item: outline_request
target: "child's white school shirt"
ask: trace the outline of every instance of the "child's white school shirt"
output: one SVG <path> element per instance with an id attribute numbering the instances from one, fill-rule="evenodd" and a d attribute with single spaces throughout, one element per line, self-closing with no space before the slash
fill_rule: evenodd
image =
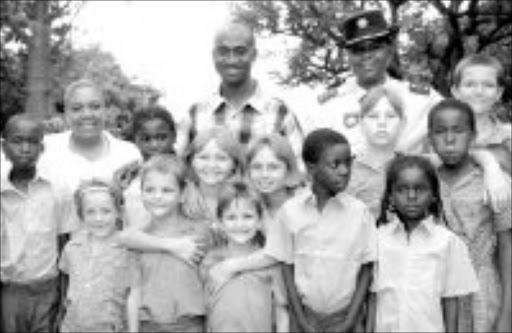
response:
<path id="1" fill-rule="evenodd" d="M 376 321 L 376 332 L 445 332 L 441 299 L 445 297 L 455 297 L 472 293 L 478 291 L 478 282 L 469 257 L 468 249 L 461 239 L 444 226 L 437 223 L 430 217 L 422 221 L 408 236 L 401 222 L 396 218 L 391 222 L 378 228 L 378 259 L 375 266 L 374 283 L 371 290 L 377 294 Z"/>

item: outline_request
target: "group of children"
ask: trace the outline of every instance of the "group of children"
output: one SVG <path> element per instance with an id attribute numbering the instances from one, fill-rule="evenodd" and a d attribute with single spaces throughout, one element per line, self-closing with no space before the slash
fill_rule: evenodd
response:
<path id="1" fill-rule="evenodd" d="M 43 151 L 43 127 L 25 115 L 11 117 L 6 127 L 3 149 L 13 168 L 2 174 L 2 263 L 2 331 L 120 332 L 242 332 L 449 331 L 511 331 L 511 213 L 510 196 L 504 203 L 482 196 L 484 188 L 503 183 L 510 188 L 510 178 L 492 163 L 495 156 L 502 168 L 510 172 L 510 132 L 489 115 L 501 94 L 499 63 L 486 56 L 473 56 L 456 67 L 453 95 L 459 99 L 446 99 L 433 107 L 428 117 L 428 140 L 433 152 L 424 156 L 395 155 L 395 146 L 407 116 L 398 94 L 385 87 L 374 88 L 361 101 L 361 128 L 368 144 L 355 157 L 344 135 L 329 129 L 315 129 L 303 141 L 302 160 L 308 175 L 303 175 L 288 140 L 277 134 L 263 137 L 245 148 L 228 131 L 222 130 L 200 133 L 181 156 L 175 153 L 176 127 L 168 110 L 154 106 L 134 115 L 134 140 L 144 160 L 124 166 L 110 181 L 95 179 L 82 183 L 73 196 L 39 171 L 36 160 Z"/>

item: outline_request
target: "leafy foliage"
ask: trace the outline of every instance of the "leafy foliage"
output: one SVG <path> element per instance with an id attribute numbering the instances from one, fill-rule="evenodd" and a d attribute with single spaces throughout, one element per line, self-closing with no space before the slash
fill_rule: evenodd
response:
<path id="1" fill-rule="evenodd" d="M 323 84 L 329 86 L 341 85 L 344 76 L 349 70 L 343 48 L 344 40 L 339 28 L 344 17 L 356 9 L 383 8 L 389 13 L 392 24 L 400 25 L 401 31 L 399 39 L 397 54 L 392 70 L 394 74 L 428 82 L 444 95 L 449 95 L 450 82 L 448 73 L 463 56 L 476 52 L 488 52 L 501 60 L 506 70 L 506 82 L 504 100 L 507 106 L 505 117 L 510 120 L 510 105 L 512 97 L 511 71 L 512 11 L 512 1 L 476 0 L 432 0 L 420 1 L 398 0 L 302 1 L 295 0 L 289 1 L 245 1 L 233 7 L 234 16 L 254 26 L 258 31 L 298 38 L 300 42 L 299 46 L 289 58 L 288 63 L 289 70 L 281 76 L 281 81 L 288 85 L 307 84 Z"/>
<path id="2" fill-rule="evenodd" d="M 85 3 L 84 1 L 60 1 L 52 0 L 47 2 L 48 6 L 44 21 L 49 29 L 49 47 L 48 54 L 38 66 L 46 66 L 47 75 L 35 79 L 43 80 L 47 90 L 43 96 L 48 99 L 49 110 L 40 109 L 43 115 L 53 115 L 63 111 L 63 90 L 70 82 L 83 77 L 89 77 L 103 85 L 112 114 L 113 119 L 118 113 L 131 112 L 142 104 L 150 102 L 155 103 L 158 99 L 160 93 L 152 87 L 136 84 L 124 73 L 111 54 L 102 50 L 98 47 L 92 47 L 85 49 L 75 49 L 69 39 L 74 17 Z M 29 56 L 34 50 L 31 46 L 33 41 L 35 25 L 34 21 L 37 17 L 36 4 L 40 0 L 24 1 L 1 0 L 0 5 L 0 93 L 1 97 L 0 120 L 0 126 L 2 130 L 6 121 L 11 115 L 24 111 L 26 103 L 29 98 Z"/>

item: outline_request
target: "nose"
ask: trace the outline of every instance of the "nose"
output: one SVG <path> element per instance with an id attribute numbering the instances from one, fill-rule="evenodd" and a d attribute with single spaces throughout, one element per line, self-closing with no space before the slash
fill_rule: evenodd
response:
<path id="1" fill-rule="evenodd" d="M 454 135 L 453 131 L 447 131 L 447 132 L 445 136 L 445 142 L 447 145 L 451 145 L 454 144 L 455 140 L 455 133 Z"/>
<path id="2" fill-rule="evenodd" d="M 159 148 L 160 142 L 161 141 L 155 138 L 154 138 L 150 140 L 148 145 L 149 145 L 150 148 L 154 150 L 155 149 Z"/>
<path id="3" fill-rule="evenodd" d="M 386 123 L 386 116 L 384 115 L 379 115 L 378 120 L 377 118 L 377 123 L 380 128 L 385 127 Z"/>
<path id="4" fill-rule="evenodd" d="M 341 163 L 337 168 L 337 172 L 339 176 L 347 176 L 349 171 L 349 168 L 347 164 Z"/>
<path id="5" fill-rule="evenodd" d="M 29 153 L 31 150 L 32 146 L 29 142 L 25 141 L 23 141 L 20 146 L 20 149 L 22 153 Z"/>
<path id="6" fill-rule="evenodd" d="M 417 193 L 416 189 L 412 188 L 411 188 L 407 190 L 407 199 L 410 201 L 415 201 L 417 198 Z"/>

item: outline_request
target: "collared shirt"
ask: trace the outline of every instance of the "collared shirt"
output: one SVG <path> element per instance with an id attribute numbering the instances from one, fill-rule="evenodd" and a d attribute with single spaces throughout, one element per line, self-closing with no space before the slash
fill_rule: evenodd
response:
<path id="1" fill-rule="evenodd" d="M 441 195 L 448 225 L 468 246 L 471 259 L 477 273 L 481 289 L 472 299 L 468 310 L 460 311 L 463 307 L 459 304 L 460 318 L 465 318 L 459 321 L 459 328 L 464 321 L 470 330 L 481 332 L 491 331 L 499 312 L 501 297 L 501 287 L 499 270 L 495 259 L 497 248 L 497 232 L 506 231 L 512 229 L 511 212 L 511 202 L 498 211 L 480 195 L 484 184 L 484 175 L 482 169 L 477 164 L 472 164 L 471 168 L 463 174 L 451 185 L 446 182 L 444 174 L 439 171 L 439 176 L 441 183 Z M 508 175 L 504 175 L 506 179 L 510 186 L 510 179 Z"/>
<path id="2" fill-rule="evenodd" d="M 463 175 L 451 186 L 445 181 L 442 172 L 438 173 L 441 181 L 441 192 L 443 203 L 448 225 L 455 233 L 465 240 L 469 247 L 476 266 L 484 264 L 492 264 L 496 243 L 496 233 L 502 231 L 510 230 L 512 228 L 511 215 L 512 203 L 507 204 L 500 210 L 496 210 L 481 194 L 481 190 L 484 186 L 484 176 L 483 171 L 477 164 L 473 164 L 467 173 Z M 510 184 L 510 177 L 504 173 L 505 180 Z"/>
<path id="3" fill-rule="evenodd" d="M 295 281 L 299 293 L 305 305 L 317 312 L 326 314 L 335 312 L 345 308 L 349 305 L 356 288 L 358 274 L 362 265 L 374 261 L 377 255 L 376 228 L 375 219 L 363 202 L 345 193 L 341 193 L 329 200 L 323 210 L 319 212 L 316 203 L 316 199 L 310 189 L 306 189 L 287 201 L 278 212 L 276 220 L 268 231 L 265 252 L 273 258 L 295 266 Z"/>
<path id="4" fill-rule="evenodd" d="M 445 332 L 444 325 L 441 299 L 447 297 L 455 297 L 469 294 L 478 290 L 478 282 L 470 260 L 467 248 L 463 241 L 444 226 L 437 223 L 430 217 L 422 221 L 408 236 L 402 224 L 397 218 L 379 228 L 378 233 L 378 260 L 375 266 L 374 283 L 371 290 L 377 293 L 377 303 L 376 332 Z"/>
<path id="5" fill-rule="evenodd" d="M 385 166 L 376 166 L 372 161 L 371 157 L 363 153 L 357 155 L 353 163 L 349 183 L 345 191 L 364 202 L 368 207 L 376 219 L 380 216 L 381 202 L 385 185 Z"/>
<path id="6" fill-rule="evenodd" d="M 96 160 L 92 161 L 81 155 L 73 151 L 70 146 L 71 141 L 71 131 L 45 136 L 45 150 L 41 157 L 41 164 L 53 174 L 63 180 L 74 191 L 81 181 L 88 180 L 92 178 L 99 178 L 108 181 L 112 181 L 114 172 L 123 166 L 131 162 L 142 159 L 140 153 L 134 144 L 118 139 L 114 137 L 105 130 L 103 134 L 107 147 L 105 154 Z"/>
<path id="7" fill-rule="evenodd" d="M 8 282 L 27 283 L 57 277 L 58 241 L 58 235 L 73 232 L 78 225 L 71 190 L 64 185 L 52 180 L 38 170 L 38 174 L 29 184 L 27 193 L 22 192 L 13 186 L 8 177 L 10 171 L 8 167 L 2 174 L 0 186 L 2 235 L 1 249 L 2 254 L 1 269 L 1 281 Z M 6 166 L 2 165 L 2 170 Z"/>
<path id="8" fill-rule="evenodd" d="M 250 144 L 258 137 L 272 133 L 278 133 L 288 138 L 296 156 L 300 157 L 304 136 L 297 118 L 283 101 L 265 92 L 258 83 L 255 92 L 239 110 L 234 109 L 218 91 L 210 97 L 193 105 L 184 120 L 180 123 L 177 147 L 180 152 L 184 150 L 197 134 L 218 127 L 227 128 L 234 133 L 242 144 Z"/>
<path id="9" fill-rule="evenodd" d="M 361 99 L 366 95 L 367 90 L 359 86 L 355 77 L 350 77 L 339 89 L 336 95 L 322 105 L 318 111 L 318 116 L 313 128 L 327 127 L 338 131 L 346 136 L 351 144 L 355 153 L 362 149 L 364 140 L 359 126 L 360 104 Z M 400 81 L 387 76 L 384 84 L 394 87 L 399 93 L 403 101 L 406 120 L 406 125 L 400 138 L 398 144 L 399 150 L 411 153 L 421 153 L 427 133 L 427 124 L 428 114 L 432 106 L 443 98 L 436 91 L 432 90 L 424 94 L 412 91 L 410 83 L 406 81 Z"/>
<path id="10" fill-rule="evenodd" d="M 64 320 L 67 326 L 84 328 L 110 324 L 114 328 L 121 328 L 126 319 L 125 310 L 129 289 L 137 283 L 137 276 L 135 272 L 135 256 L 117 242 L 115 236 L 100 245 L 97 249 L 93 248 L 89 233 L 85 230 L 80 230 L 65 246 L 59 264 L 59 268 L 70 277 L 69 282 L 69 287 L 66 299 L 67 303 L 66 316 Z"/>

